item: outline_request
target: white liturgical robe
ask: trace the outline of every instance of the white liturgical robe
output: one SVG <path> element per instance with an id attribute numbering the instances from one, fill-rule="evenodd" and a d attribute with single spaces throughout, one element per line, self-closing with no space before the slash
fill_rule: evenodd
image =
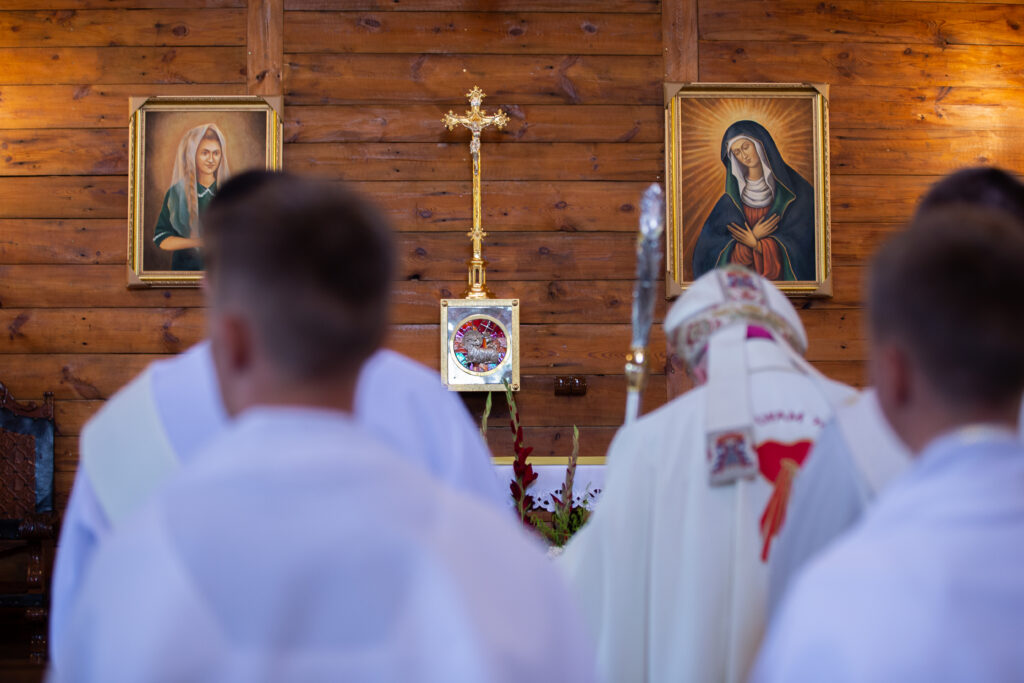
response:
<path id="1" fill-rule="evenodd" d="M 63 646 L 56 651 L 56 680 L 117 682 L 402 681 L 592 681 L 594 661 L 564 582 L 533 538 L 504 511 L 446 485 L 406 458 L 400 457 L 341 412 L 283 407 L 257 408 L 245 412 L 98 549 L 72 612 Z"/>
<path id="2" fill-rule="evenodd" d="M 791 353 L 772 340 L 748 339 L 741 348 L 746 352 L 754 444 L 761 474 L 729 485 L 710 486 L 705 437 L 706 385 L 696 388 L 621 430 L 610 447 L 604 494 L 590 521 L 570 542 L 559 562 L 569 577 L 598 652 L 598 674 L 610 682 L 675 681 L 719 683 L 743 680 L 754 658 L 763 631 L 768 574 L 762 553 L 769 551 L 760 527 L 784 458 L 801 461 L 836 403 L 851 395 L 852 389 L 819 376 L 812 378 L 794 368 Z"/>
<path id="3" fill-rule="evenodd" d="M 198 451 L 229 424 L 222 404 L 208 341 L 204 342 L 173 358 L 155 363 L 112 398 L 83 430 L 80 449 L 81 462 L 64 518 L 54 572 L 50 632 L 51 648 L 59 647 L 66 614 L 76 595 L 83 571 L 105 533 L 144 504 L 180 466 L 192 462 Z M 508 504 L 491 465 L 490 454 L 459 397 L 446 390 L 432 371 L 396 353 L 382 349 L 368 360 L 360 375 L 354 404 L 357 419 L 401 456 L 415 462 L 454 487 L 476 495 L 504 510 Z"/>
<path id="4" fill-rule="evenodd" d="M 838 408 L 833 419 L 826 425 L 794 481 L 787 514 L 787 522 L 782 528 L 770 559 L 769 612 L 773 614 L 791 581 L 808 561 L 859 520 L 884 486 L 904 472 L 910 463 L 910 453 L 889 426 L 879 406 L 874 389 L 868 389 L 851 402 Z"/>
<path id="5" fill-rule="evenodd" d="M 890 484 L 856 527 L 808 564 L 788 592 L 766 638 L 752 679 L 758 683 L 927 681 L 931 682 L 1024 681 L 1024 443 L 1010 431 L 974 426 L 935 440 L 905 474 Z"/>

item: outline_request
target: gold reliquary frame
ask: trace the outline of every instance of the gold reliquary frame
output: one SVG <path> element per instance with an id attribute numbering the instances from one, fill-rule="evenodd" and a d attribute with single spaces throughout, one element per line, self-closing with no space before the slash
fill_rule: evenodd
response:
<path id="1" fill-rule="evenodd" d="M 503 391 L 506 381 L 515 392 L 520 389 L 520 364 L 519 299 L 442 299 L 440 320 L 441 368 L 442 381 L 452 391 Z"/>

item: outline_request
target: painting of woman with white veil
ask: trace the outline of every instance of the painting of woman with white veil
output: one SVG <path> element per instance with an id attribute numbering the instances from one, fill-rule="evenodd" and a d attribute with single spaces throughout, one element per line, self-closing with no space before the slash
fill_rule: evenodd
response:
<path id="1" fill-rule="evenodd" d="M 197 285 L 204 269 L 202 247 L 202 214 L 230 176 L 251 169 L 280 168 L 280 158 L 277 113 L 261 98 L 238 98 L 233 102 L 218 103 L 215 98 L 196 100 L 151 98 L 133 114 L 132 233 L 132 253 L 130 257 L 130 284 Z"/>

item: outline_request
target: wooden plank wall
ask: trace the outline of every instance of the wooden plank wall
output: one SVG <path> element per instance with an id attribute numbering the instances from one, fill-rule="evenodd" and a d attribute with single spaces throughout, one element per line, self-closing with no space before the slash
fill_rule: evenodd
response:
<path id="1" fill-rule="evenodd" d="M 443 111 L 465 108 L 464 92 L 477 83 L 488 93 L 486 107 L 503 106 L 513 118 L 509 130 L 484 135 L 486 257 L 494 292 L 523 299 L 523 389 L 520 400 L 529 443 L 541 454 L 568 452 L 570 424 L 581 425 L 583 454 L 601 454 L 621 419 L 637 199 L 645 184 L 662 177 L 663 133 L 661 81 L 698 78 L 708 81 L 823 81 L 832 86 L 832 188 L 835 300 L 801 304 L 812 341 L 810 356 L 827 374 L 858 383 L 865 358 L 859 283 L 869 251 L 908 215 L 919 195 L 940 175 L 959 166 L 988 162 L 1023 169 L 1024 58 L 1018 5 L 964 2 L 854 1 L 837 5 L 799 0 L 525 0 L 503 3 L 487 0 L 242 0 L 4 0 L 0 16 L 0 376 L 19 398 L 32 399 L 51 389 L 58 398 L 58 498 L 65 501 L 77 462 L 77 430 L 105 399 L 152 359 L 182 350 L 203 335 L 203 315 L 196 290 L 125 290 L 127 187 L 127 97 L 142 94 L 284 94 L 287 168 L 345 180 L 382 202 L 397 227 L 402 261 L 391 346 L 436 367 L 438 298 L 461 293 L 470 214 L 467 133 L 448 133 L 439 123 Z M 644 402 L 651 408 L 665 400 L 663 334 L 654 335 L 655 374 Z M 553 377 L 562 374 L 584 375 L 591 389 L 583 398 L 553 397 Z M 499 408 L 491 438 L 496 453 L 510 452 Z"/>
<path id="2" fill-rule="evenodd" d="M 530 0 L 515 3 L 414 1 L 398 3 L 361 0 L 342 4 L 320 0 L 285 0 L 284 25 L 285 163 L 288 168 L 347 180 L 385 205 L 398 231 L 402 262 L 392 346 L 436 368 L 439 298 L 459 296 L 464 288 L 471 208 L 468 131 L 448 132 L 439 120 L 446 111 L 467 109 L 466 92 L 476 84 L 486 92 L 485 109 L 504 108 L 513 119 L 506 131 L 483 134 L 485 258 L 489 260 L 488 281 L 496 295 L 521 299 L 522 389 L 518 398 L 528 441 L 538 454 L 569 454 L 572 424 L 579 424 L 584 454 L 603 454 L 624 410 L 623 354 L 628 347 L 637 204 L 642 189 L 663 173 L 663 117 L 661 105 L 661 13 L 656 0 L 608 0 L 597 5 L 579 0 Z M 512 455 L 503 397 L 497 395 L 489 439 L 496 454 Z M 554 397 L 554 376 L 585 375 L 589 388 L 586 397 Z M 664 378 L 659 374 L 651 384 L 650 405 L 664 401 Z M 472 410 L 479 415 L 484 397 L 466 396 Z M 663 337 L 659 337 L 657 367 L 661 373 Z"/>
<path id="3" fill-rule="evenodd" d="M 58 505 L 64 506 L 77 464 L 77 434 L 83 422 L 114 392 L 152 359 L 187 348 L 204 334 L 198 290 L 126 290 L 128 97 L 134 95 L 245 94 L 247 13 L 245 0 L 4 0 L 0 16 L 0 202 L 0 377 L 19 399 L 37 399 L 50 390 L 57 398 L 56 483 Z"/>

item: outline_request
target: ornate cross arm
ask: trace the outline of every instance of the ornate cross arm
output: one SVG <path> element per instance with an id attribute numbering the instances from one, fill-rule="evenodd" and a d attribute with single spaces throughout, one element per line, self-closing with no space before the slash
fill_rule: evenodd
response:
<path id="1" fill-rule="evenodd" d="M 508 123 L 508 116 L 501 110 L 494 114 L 489 114 L 479 109 L 485 94 L 479 87 L 475 86 L 466 96 L 470 102 L 471 108 L 462 115 L 456 115 L 450 110 L 441 121 L 450 131 L 461 126 L 471 131 L 470 151 L 472 159 L 473 215 L 472 230 L 466 235 L 472 239 L 472 258 L 469 262 L 468 288 L 463 298 L 490 298 L 491 294 L 486 287 L 485 262 L 482 257 L 482 242 L 486 234 L 482 230 L 481 207 L 481 186 L 480 135 L 481 131 L 491 126 L 501 129 Z"/>

